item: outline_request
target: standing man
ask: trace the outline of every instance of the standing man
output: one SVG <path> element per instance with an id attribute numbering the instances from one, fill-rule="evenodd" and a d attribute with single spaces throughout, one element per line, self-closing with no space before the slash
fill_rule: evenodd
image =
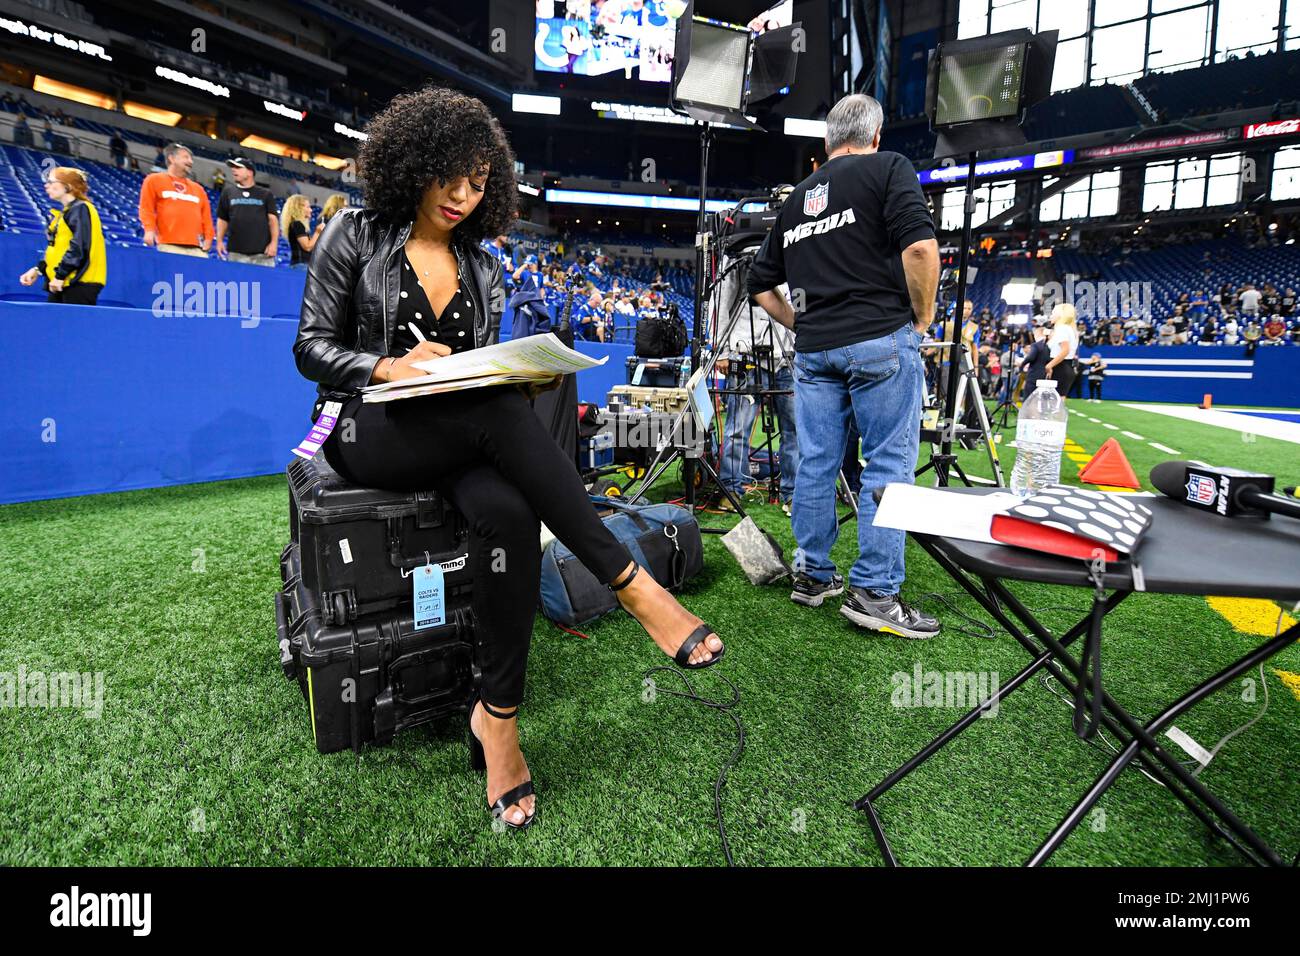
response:
<path id="1" fill-rule="evenodd" d="M 190 178 L 193 162 L 192 154 L 185 146 L 173 143 L 161 151 L 166 170 L 145 176 L 141 189 L 139 215 L 144 232 L 144 243 L 160 251 L 206 258 L 213 239 L 213 228 L 209 201 L 205 190 Z"/>
<path id="2" fill-rule="evenodd" d="M 865 459 L 858 522 L 859 554 L 849 573 L 849 592 L 840 612 L 858 626 L 909 638 L 929 638 L 939 631 L 939 621 L 902 602 L 900 589 L 905 577 L 903 531 L 874 527 L 875 504 L 870 491 L 892 482 L 912 483 L 918 452 L 923 376 L 919 344 L 933 317 L 940 265 L 934 226 L 914 168 L 901 154 L 878 152 L 883 116 L 878 101 L 856 93 L 839 100 L 827 116 L 826 163 L 793 190 L 750 270 L 747 290 L 772 317 L 795 332 L 796 412 L 800 454 L 791 521 L 798 546 L 793 602 L 812 607 L 844 592 L 844 580 L 828 557 L 838 534 L 834 486 L 845 449 L 850 419 L 857 423 Z M 775 288 L 785 280 L 800 307 L 797 312 Z"/>
<path id="3" fill-rule="evenodd" d="M 225 161 L 232 171 L 233 182 L 223 188 L 218 201 L 216 239 L 218 256 L 236 262 L 274 267 L 279 238 L 279 224 L 274 196 L 269 189 L 255 184 L 255 173 L 251 163 L 243 158 L 237 157 Z"/>

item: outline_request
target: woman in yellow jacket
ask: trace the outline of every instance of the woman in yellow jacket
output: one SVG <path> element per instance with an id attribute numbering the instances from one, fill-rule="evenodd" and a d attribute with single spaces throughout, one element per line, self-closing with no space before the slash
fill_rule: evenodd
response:
<path id="1" fill-rule="evenodd" d="M 47 232 L 47 245 L 43 259 L 20 277 L 22 285 L 33 285 L 40 278 L 44 277 L 50 303 L 94 305 L 106 282 L 106 255 L 104 238 L 98 212 L 88 199 L 88 184 L 84 172 L 71 167 L 55 167 L 47 176 L 45 186 L 46 195 L 63 208 L 52 208 Z"/>

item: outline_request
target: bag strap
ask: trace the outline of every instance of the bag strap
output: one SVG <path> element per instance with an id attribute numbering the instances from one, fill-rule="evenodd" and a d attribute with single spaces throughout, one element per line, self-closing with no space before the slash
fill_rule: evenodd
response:
<path id="1" fill-rule="evenodd" d="M 614 500 L 606 496 L 590 495 L 591 502 L 596 505 L 607 505 L 612 509 L 628 515 L 642 532 L 648 532 L 653 530 L 640 512 L 641 507 L 650 507 L 648 506 L 636 506 Z"/>

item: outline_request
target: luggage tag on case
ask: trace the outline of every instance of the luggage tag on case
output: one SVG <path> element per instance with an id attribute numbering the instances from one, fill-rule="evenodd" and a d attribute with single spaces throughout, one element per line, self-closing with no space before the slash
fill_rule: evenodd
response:
<path id="1" fill-rule="evenodd" d="M 295 455 L 306 460 L 311 460 L 320 450 L 326 440 L 332 432 L 338 421 L 338 416 L 342 406 L 341 402 L 331 401 L 325 403 L 321 413 L 307 435 L 293 451 Z"/>
<path id="2" fill-rule="evenodd" d="M 445 603 L 444 572 L 441 566 L 433 563 L 426 552 L 426 565 L 414 569 L 409 575 L 412 579 L 413 587 L 414 627 L 417 630 L 443 625 L 445 621 Z"/>

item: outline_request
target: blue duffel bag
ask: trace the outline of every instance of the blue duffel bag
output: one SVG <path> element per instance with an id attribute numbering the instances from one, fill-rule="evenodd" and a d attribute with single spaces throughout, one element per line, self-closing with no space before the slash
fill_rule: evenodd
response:
<path id="1" fill-rule="evenodd" d="M 687 509 L 673 504 L 628 504 L 602 496 L 593 496 L 590 500 L 599 511 L 612 511 L 602 519 L 605 525 L 629 550 L 634 560 L 668 590 L 675 590 L 703 568 L 702 538 L 697 521 Z M 549 543 L 543 553 L 540 590 L 543 613 L 551 620 L 570 627 L 591 621 L 619 607 L 618 597 L 596 578 L 562 542 L 556 540 Z"/>

